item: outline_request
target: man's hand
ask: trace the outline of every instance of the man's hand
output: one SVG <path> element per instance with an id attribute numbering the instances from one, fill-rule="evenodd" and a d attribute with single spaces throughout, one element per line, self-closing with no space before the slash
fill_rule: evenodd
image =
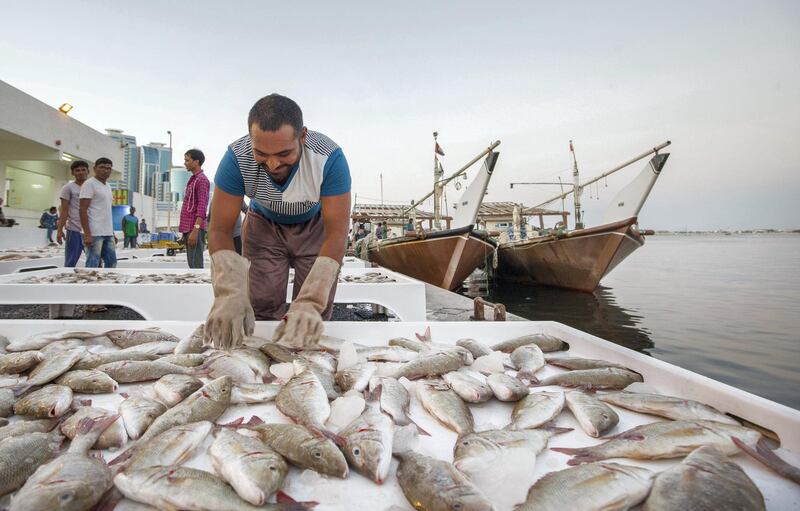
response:
<path id="1" fill-rule="evenodd" d="M 191 232 L 188 237 L 188 238 L 187 242 L 189 246 L 193 247 L 197 245 L 199 233 L 199 229 L 195 228 Z"/>
<path id="2" fill-rule="evenodd" d="M 336 281 L 340 267 L 338 262 L 328 257 L 320 256 L 316 260 L 304 282 L 301 290 L 296 299 L 292 302 L 286 315 L 278 326 L 273 336 L 273 342 L 294 348 L 312 347 L 318 343 L 323 331 L 323 324 L 321 314 L 327 306 L 330 291 Z"/>
<path id="3" fill-rule="evenodd" d="M 84 244 L 85 246 L 89 247 L 91 246 L 93 242 L 93 238 L 91 233 L 89 232 L 84 232 L 83 236 Z"/>
<path id="4" fill-rule="evenodd" d="M 64 234 L 63 229 L 58 229 L 57 234 L 57 243 L 60 245 L 62 245 L 64 240 Z"/>
<path id="5" fill-rule="evenodd" d="M 215 297 L 214 302 L 206 321 L 204 331 L 204 345 L 211 345 L 217 349 L 228 349 L 236 347 L 242 344 L 245 336 L 252 335 L 255 324 L 254 314 L 249 298 L 248 274 L 250 265 L 249 261 L 231 250 L 219 250 L 211 255 L 212 262 L 211 269 L 212 284 Z"/>

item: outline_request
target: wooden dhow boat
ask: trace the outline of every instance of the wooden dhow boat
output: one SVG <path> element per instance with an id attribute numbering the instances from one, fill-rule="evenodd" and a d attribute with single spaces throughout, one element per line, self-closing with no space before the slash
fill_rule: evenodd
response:
<path id="1" fill-rule="evenodd" d="M 414 206 L 434 195 L 434 206 L 435 224 L 438 230 L 424 231 L 419 227 L 414 231 L 405 232 L 403 237 L 388 239 L 366 238 L 356 252 L 359 256 L 379 265 L 436 286 L 450 290 L 457 289 L 471 273 L 482 264 L 493 259 L 498 243 L 486 233 L 475 231 L 474 226 L 478 211 L 499 156 L 494 150 L 501 142 L 496 141 L 463 167 L 449 177 L 443 179 L 443 171 L 438 158 L 434 157 L 434 190 L 411 205 L 409 211 L 414 212 Z M 441 229 L 441 209 L 439 205 L 444 186 L 458 177 L 485 155 L 481 170 L 457 202 L 451 229 Z"/>
<path id="2" fill-rule="evenodd" d="M 573 230 L 556 230 L 544 235 L 501 243 L 498 249 L 498 265 L 493 275 L 497 280 L 528 284 L 545 285 L 586 292 L 593 292 L 603 278 L 633 252 L 644 244 L 644 234 L 638 228 L 638 215 L 670 154 L 658 152 L 671 143 L 668 141 L 584 183 L 580 183 L 572 143 L 570 147 L 575 164 L 573 189 L 535 207 L 538 207 L 573 194 L 575 199 L 575 220 L 577 228 Z M 629 165 L 650 155 L 653 155 L 638 176 L 614 197 L 601 225 L 585 228 L 581 216 L 580 196 L 582 189 Z M 551 184 L 547 183 L 512 183 L 517 184 Z"/>

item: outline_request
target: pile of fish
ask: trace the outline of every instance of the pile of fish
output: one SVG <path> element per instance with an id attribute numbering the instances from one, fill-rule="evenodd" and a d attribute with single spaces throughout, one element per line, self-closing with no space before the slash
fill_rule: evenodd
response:
<path id="1" fill-rule="evenodd" d="M 365 346 L 325 336 L 315 348 L 297 351 L 258 337 L 248 337 L 244 347 L 222 352 L 203 345 L 203 325 L 183 340 L 160 329 L 52 332 L 3 341 L 0 366 L 0 495 L 10 496 L 4 506 L 11 510 L 112 508 L 124 498 L 153 508 L 195 510 L 261 509 L 297 511 L 316 507 L 316 501 L 297 502 L 280 489 L 291 486 L 290 467 L 296 467 L 325 481 L 351 477 L 351 469 L 379 486 L 389 478 L 393 459 L 397 460 L 396 479 L 411 507 L 422 510 L 581 509 L 625 509 L 642 504 L 643 509 L 765 509 L 762 493 L 737 463 L 728 458 L 743 449 L 768 462 L 780 474 L 798 481 L 797 469 L 777 460 L 758 431 L 705 404 L 667 396 L 624 390 L 643 381 L 639 373 L 610 362 L 569 356 L 565 342 L 550 335 L 532 334 L 487 346 L 468 338 L 453 345 L 436 343 L 427 335 L 391 339 L 383 346 Z M 566 468 L 525 483 L 522 496 L 511 503 L 504 487 L 534 466 L 536 457 L 553 442 L 552 451 L 571 455 Z M 427 454 L 419 446 L 429 434 L 419 423 L 434 423 L 426 417 L 410 415 L 412 401 L 455 435 L 452 463 Z M 558 447 L 558 437 L 573 430 L 554 425 L 566 408 L 589 439 L 602 437 L 603 443 L 589 441 L 585 447 Z M 508 404 L 504 424 L 480 429 L 472 413 L 494 400 Z M 609 436 L 624 409 L 664 418 Z M 660 473 L 608 459 L 685 459 Z M 262 416 L 244 417 L 249 405 L 266 403 L 292 422 L 266 422 Z M 211 459 L 211 470 L 200 470 L 184 464 L 202 450 Z M 112 395 L 117 406 L 104 408 L 91 404 L 100 394 Z M 108 462 L 92 454 L 93 448 L 117 451 Z M 222 421 L 232 410 L 242 414 L 235 421 Z"/>
<path id="2" fill-rule="evenodd" d="M 15 280 L 13 284 L 63 284 L 106 283 L 129 284 L 211 284 L 210 273 L 192 273 L 138 274 L 134 275 L 110 271 L 102 271 L 79 268 L 75 268 L 70 272 L 62 272 L 45 275 L 33 275 Z"/>
<path id="3" fill-rule="evenodd" d="M 363 284 L 386 283 L 396 282 L 396 279 L 388 275 L 381 272 L 368 272 L 363 274 L 346 274 L 344 275 L 340 274 L 338 278 L 338 283 L 354 283 Z M 294 274 L 292 273 L 289 277 L 289 282 L 294 283 Z"/>

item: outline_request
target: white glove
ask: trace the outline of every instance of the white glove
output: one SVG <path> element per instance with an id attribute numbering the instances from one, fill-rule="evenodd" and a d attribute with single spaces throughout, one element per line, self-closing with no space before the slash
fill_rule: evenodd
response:
<path id="1" fill-rule="evenodd" d="M 318 342 L 323 332 L 323 324 L 321 314 L 327 306 L 330 291 L 337 279 L 340 267 L 339 263 L 328 257 L 321 256 L 316 259 L 297 297 L 291 304 L 288 311 L 277 328 L 273 336 L 273 342 L 292 348 L 314 347 Z"/>
<path id="2" fill-rule="evenodd" d="M 212 264 L 211 269 L 212 284 L 215 297 L 214 302 L 206 320 L 204 332 L 204 345 L 211 345 L 217 349 L 228 349 L 236 347 L 242 344 L 245 336 L 253 335 L 255 323 L 255 318 L 249 297 L 248 275 L 250 262 L 232 250 L 220 250 L 211 255 Z"/>

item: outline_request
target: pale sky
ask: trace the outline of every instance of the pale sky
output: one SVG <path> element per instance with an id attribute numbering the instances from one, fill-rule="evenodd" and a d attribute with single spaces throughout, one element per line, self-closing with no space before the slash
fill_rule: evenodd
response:
<path id="1" fill-rule="evenodd" d="M 186 149 L 197 146 L 207 154 L 206 171 L 212 175 L 228 144 L 245 133 L 247 111 L 258 98 L 275 91 L 299 102 L 309 128 L 326 133 L 345 150 L 360 202 L 380 197 L 379 173 L 383 173 L 385 201 L 405 201 L 425 195 L 432 185 L 432 131 L 439 130 L 446 171 L 454 170 L 496 138 L 503 142 L 487 200 L 511 200 L 531 205 L 555 194 L 554 188 L 508 187 L 509 182 L 572 177 L 568 140 L 573 138 L 582 174 L 586 179 L 669 138 L 672 155 L 640 216 L 641 227 L 659 229 L 800 228 L 800 209 L 795 206 L 800 186 L 800 1 L 569 2 L 568 6 L 542 2 L 309 2 L 105 1 L 61 2 L 5 2 L 0 40 L 0 79 L 56 107 L 66 101 L 74 105 L 73 117 L 96 129 L 121 128 L 141 142 L 168 142 L 166 131 L 172 129 L 176 164 Z M 586 225 L 598 224 L 614 189 L 627 183 L 642 163 L 600 185 L 600 200 L 586 198 Z M 450 187 L 447 201 L 453 203 L 459 194 Z"/>

